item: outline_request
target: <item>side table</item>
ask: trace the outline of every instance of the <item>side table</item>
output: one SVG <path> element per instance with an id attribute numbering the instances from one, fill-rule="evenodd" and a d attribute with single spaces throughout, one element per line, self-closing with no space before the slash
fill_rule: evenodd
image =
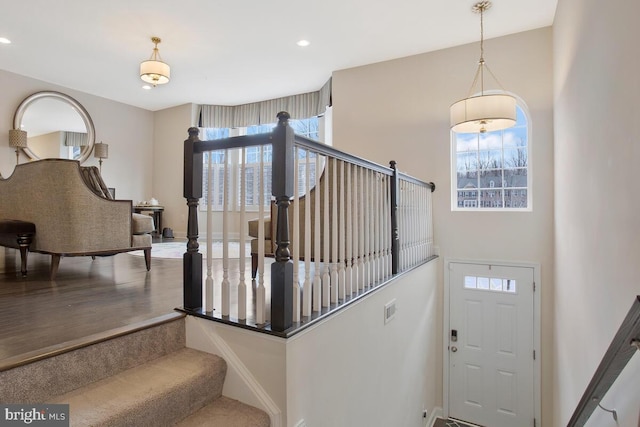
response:
<path id="1" fill-rule="evenodd" d="M 164 210 L 164 206 L 152 205 L 137 205 L 133 207 L 134 213 L 151 212 L 153 215 L 154 224 L 156 228 L 153 234 L 160 235 L 162 231 L 162 214 Z"/>

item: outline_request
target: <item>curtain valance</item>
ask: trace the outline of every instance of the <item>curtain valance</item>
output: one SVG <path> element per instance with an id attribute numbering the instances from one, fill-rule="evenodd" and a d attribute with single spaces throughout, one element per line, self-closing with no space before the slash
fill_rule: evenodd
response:
<path id="1" fill-rule="evenodd" d="M 68 131 L 64 133 L 64 146 L 71 146 L 78 147 L 88 145 L 87 133 L 73 132 Z"/>
<path id="2" fill-rule="evenodd" d="M 213 128 L 231 128 L 273 123 L 277 121 L 277 112 L 286 111 L 295 119 L 307 118 L 322 114 L 328 105 L 331 105 L 331 79 L 329 79 L 319 91 L 312 92 L 253 103 L 234 106 L 200 105 L 198 114 L 199 120 L 198 126 Z"/>

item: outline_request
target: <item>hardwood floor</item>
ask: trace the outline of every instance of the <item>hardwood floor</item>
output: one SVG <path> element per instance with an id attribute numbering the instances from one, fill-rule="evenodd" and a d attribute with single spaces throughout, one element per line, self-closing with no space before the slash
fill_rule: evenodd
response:
<path id="1" fill-rule="evenodd" d="M 103 339 L 114 333 L 123 333 L 139 324 L 163 317 L 180 315 L 175 311 L 183 305 L 183 283 L 182 259 L 154 258 L 152 253 L 151 270 L 146 272 L 144 257 L 124 253 L 106 257 L 69 257 L 63 258 L 55 281 L 49 281 L 50 256 L 34 253 L 29 254 L 27 277 L 21 277 L 19 250 L 0 247 L 0 370 L 14 366 L 93 341 Z M 228 278 L 231 284 L 231 311 L 229 316 L 221 316 L 221 282 L 223 275 L 222 259 L 214 259 L 212 269 L 214 281 L 214 312 L 189 313 L 202 317 L 280 336 L 291 336 L 336 311 L 345 307 L 379 288 L 385 281 L 358 291 L 336 304 L 332 304 L 303 318 L 284 333 L 273 333 L 268 325 L 270 314 L 270 266 L 272 258 L 265 259 L 266 325 L 256 325 L 255 296 L 256 282 L 250 279 L 250 258 L 246 257 L 245 280 L 247 295 L 247 320 L 237 321 L 237 287 L 239 280 L 239 259 L 229 259 Z M 304 282 L 304 263 L 300 262 L 300 283 Z M 203 284 L 207 274 L 205 266 L 203 273 Z M 309 272 L 313 277 L 313 264 Z"/>
<path id="2" fill-rule="evenodd" d="M 152 259 L 152 269 L 147 273 L 143 257 L 133 256 L 125 253 L 107 257 L 71 257 L 63 258 L 55 282 L 48 279 L 50 256 L 33 253 L 29 255 L 28 275 L 24 279 L 20 273 L 20 259 L 18 250 L 0 247 L 0 368 L 8 362 L 19 360 L 21 356 L 34 357 L 41 351 L 48 351 L 89 336 L 120 328 L 173 313 L 175 308 L 182 305 L 182 259 Z"/>

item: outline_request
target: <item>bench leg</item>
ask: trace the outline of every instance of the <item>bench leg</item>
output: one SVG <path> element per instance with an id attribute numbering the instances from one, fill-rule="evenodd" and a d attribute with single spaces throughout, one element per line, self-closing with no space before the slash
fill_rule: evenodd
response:
<path id="1" fill-rule="evenodd" d="M 144 255 L 146 267 L 147 271 L 150 271 L 151 263 L 151 248 L 147 248 L 149 249 L 144 249 Z"/>
<path id="2" fill-rule="evenodd" d="M 17 243 L 18 243 L 21 256 L 21 270 L 22 276 L 27 276 L 27 264 L 28 252 L 30 244 L 31 244 L 33 235 L 29 233 L 25 234 L 19 234 L 17 237 Z"/>
<path id="3" fill-rule="evenodd" d="M 61 257 L 61 255 L 56 254 L 52 254 L 50 270 L 50 280 L 54 280 L 57 274 L 58 269 Z"/>
<path id="4" fill-rule="evenodd" d="M 254 253 L 252 253 L 251 256 L 251 275 L 252 279 L 255 279 L 257 275 L 258 265 L 258 255 Z"/>

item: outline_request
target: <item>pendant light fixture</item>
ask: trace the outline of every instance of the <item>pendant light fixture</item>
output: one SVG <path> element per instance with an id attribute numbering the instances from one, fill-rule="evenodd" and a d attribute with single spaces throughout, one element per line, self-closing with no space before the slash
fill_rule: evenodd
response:
<path id="1" fill-rule="evenodd" d="M 170 79 L 170 66 L 161 60 L 158 48 L 158 44 L 162 42 L 159 37 L 152 37 L 151 40 L 155 45 L 153 51 L 149 60 L 143 61 L 140 65 L 140 76 L 143 81 L 152 85 L 155 86 L 168 83 Z"/>
<path id="2" fill-rule="evenodd" d="M 472 11 L 480 14 L 480 28 L 481 32 L 480 47 L 480 57 L 476 73 L 467 97 L 450 106 L 450 120 L 451 130 L 458 133 L 482 133 L 504 129 L 513 126 L 516 121 L 516 101 L 514 97 L 507 94 L 484 60 L 484 36 L 483 15 L 493 4 L 489 1 L 482 1 L 477 3 L 472 7 Z M 485 69 L 502 89 L 502 93 L 485 94 L 484 77 Z M 478 83 L 480 84 L 480 95 L 471 96 Z"/>

